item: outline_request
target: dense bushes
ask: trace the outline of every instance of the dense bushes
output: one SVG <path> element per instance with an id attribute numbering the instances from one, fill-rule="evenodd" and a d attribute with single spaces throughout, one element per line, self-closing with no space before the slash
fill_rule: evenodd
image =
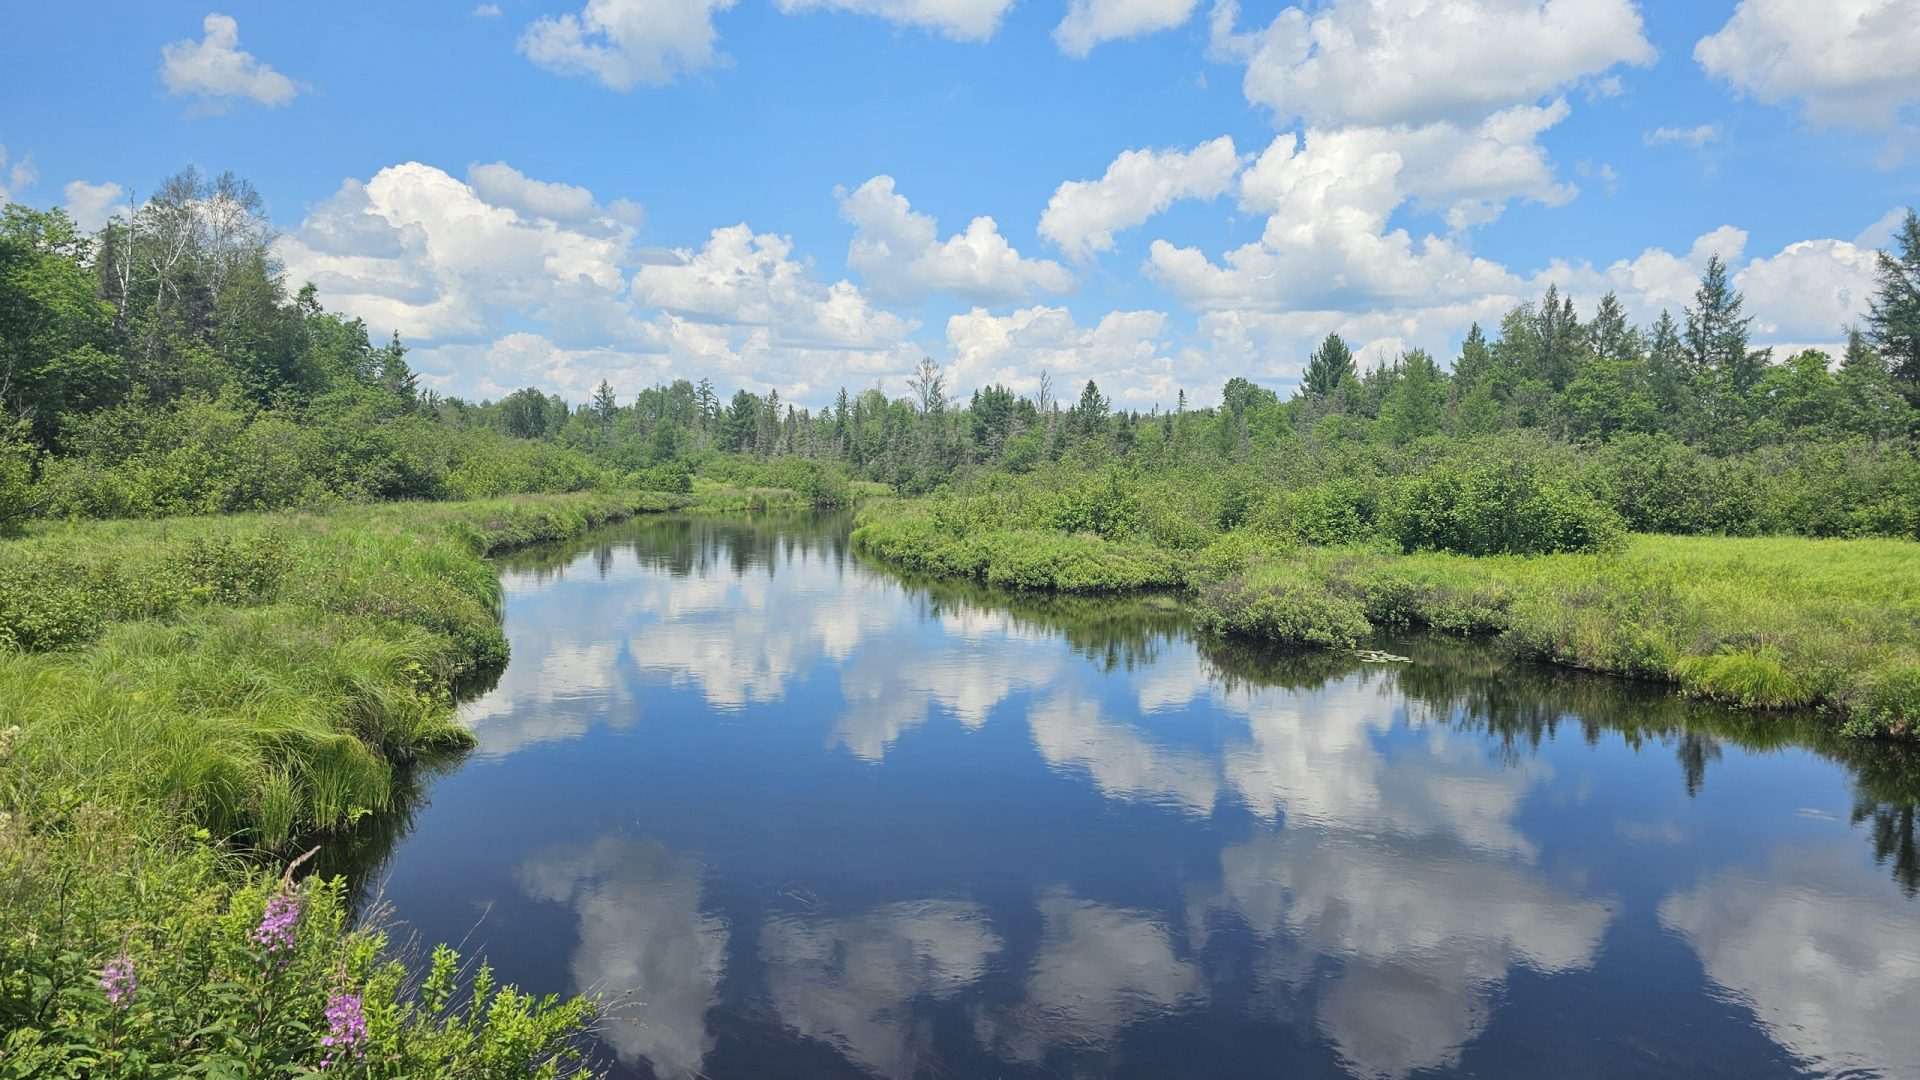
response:
<path id="1" fill-rule="evenodd" d="M 699 458 L 693 467 L 699 475 L 712 481 L 750 489 L 780 489 L 796 493 L 815 506 L 841 506 L 853 501 L 853 489 L 844 469 L 835 462 L 796 457 L 758 458 L 743 454 L 708 454 Z"/>
<path id="2" fill-rule="evenodd" d="M 1625 531 L 1619 515 L 1567 479 L 1546 472 L 1530 461 L 1508 459 L 1440 463 L 1407 480 L 1390 499 L 1385 531 L 1406 551 L 1429 549 L 1476 555 L 1601 551 L 1618 545 Z"/>
<path id="3" fill-rule="evenodd" d="M 1334 592 L 1286 563 L 1263 563 L 1248 574 L 1201 586 L 1195 608 L 1202 625 L 1219 632 L 1291 645 L 1352 648 L 1372 632 L 1363 602 Z"/>
<path id="4" fill-rule="evenodd" d="M 1690 534 L 1849 536 L 1900 536 L 1920 539 L 1920 463 L 1905 445 L 1861 440 L 1810 442 L 1768 448 L 1719 459 L 1664 435 L 1638 435 L 1619 438 L 1597 449 L 1582 471 L 1584 482 L 1619 513 L 1633 531 Z"/>
<path id="5" fill-rule="evenodd" d="M 32 472 L 34 452 L 25 442 L 0 436 L 0 537 L 16 535 L 24 526 L 33 509 Z"/>
<path id="6" fill-rule="evenodd" d="M 910 512 L 903 514 L 887 509 L 859 516 L 854 534 L 855 546 L 907 569 L 938 576 L 971 578 L 1010 588 L 1092 593 L 1178 586 L 1185 580 L 1175 556 L 1147 543 L 1107 540 L 1090 533 L 1065 534 L 1046 530 L 1011 528 L 964 535 L 948 531 L 935 514 Z"/>
<path id="7" fill-rule="evenodd" d="M 344 390 L 303 411 L 261 410 L 238 397 L 189 397 L 166 409 L 127 405 L 74 419 L 68 430 L 69 454 L 45 460 L 36 498 L 46 516 L 65 518 L 138 518 L 254 511 L 395 499 L 475 499 L 522 493 L 579 491 L 609 482 L 609 474 L 577 452 L 535 440 L 516 439 L 485 429 L 454 430 L 424 417 L 386 414 L 371 403 L 354 403 Z"/>

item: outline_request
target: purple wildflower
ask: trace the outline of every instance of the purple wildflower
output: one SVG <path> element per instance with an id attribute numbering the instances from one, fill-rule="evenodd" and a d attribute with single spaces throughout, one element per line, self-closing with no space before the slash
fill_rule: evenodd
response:
<path id="1" fill-rule="evenodd" d="M 362 1057 L 367 1037 L 367 1028 L 360 995 L 345 992 L 332 995 L 325 1011 L 330 1031 L 321 1040 L 321 1045 L 330 1049 L 319 1065 L 323 1069 L 330 1067 L 338 1058 L 350 1053 L 356 1058 Z"/>
<path id="2" fill-rule="evenodd" d="M 250 934 L 250 939 L 270 953 L 293 949 L 295 941 L 295 927 L 300 915 L 300 900 L 297 894 L 283 891 L 276 894 L 269 900 L 260 923 Z"/>
<path id="3" fill-rule="evenodd" d="M 110 1004 L 117 1009 L 123 1009 L 129 1006 L 137 989 L 137 975 L 131 958 L 123 951 L 107 964 L 101 973 L 99 984 Z"/>

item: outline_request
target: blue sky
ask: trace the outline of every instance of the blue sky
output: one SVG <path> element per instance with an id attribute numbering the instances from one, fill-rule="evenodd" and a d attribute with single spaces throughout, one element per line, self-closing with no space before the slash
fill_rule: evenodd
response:
<path id="1" fill-rule="evenodd" d="M 67 5 L 16 6 L 0 39 L 0 193 L 98 222 L 181 166 L 236 170 L 265 195 L 290 276 L 317 282 L 325 303 L 406 337 L 429 381 L 447 391 L 486 397 L 529 383 L 579 399 L 603 376 L 623 392 L 682 375 L 818 403 L 843 384 L 901 387 L 914 361 L 932 355 L 962 392 L 994 380 L 1029 390 L 1043 368 L 1061 385 L 1096 378 L 1125 405 L 1169 404 L 1179 388 L 1204 401 L 1235 373 L 1285 390 L 1317 337 L 1338 329 L 1375 361 L 1418 346 L 1449 358 L 1466 328 L 1557 282 L 1587 309 L 1610 287 L 1643 319 L 1684 303 L 1703 259 L 1717 250 L 1735 267 L 1764 340 L 1784 346 L 1835 342 L 1871 287 L 1871 254 L 1899 208 L 1919 202 L 1920 0 L 1639 4 L 1626 0 L 1330 0 L 1304 6 L 1186 0 L 502 0 L 496 5 L 125 4 L 108 15 Z"/>

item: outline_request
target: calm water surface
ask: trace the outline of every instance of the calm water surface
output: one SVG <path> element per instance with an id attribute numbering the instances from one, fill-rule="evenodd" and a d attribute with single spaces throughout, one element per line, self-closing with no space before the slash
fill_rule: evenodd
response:
<path id="1" fill-rule="evenodd" d="M 480 748 L 426 786 L 423 805 L 369 881 L 425 939 L 464 941 L 528 989 L 616 994 L 601 1050 L 618 1075 L 672 1077 L 1203 1077 L 1920 1076 L 1920 864 L 1913 847 L 1914 766 L 1893 752 L 1783 741 L 1779 722 L 1740 721 L 1626 683 L 1514 665 L 1456 643 L 1392 642 L 1413 664 L 1367 664 L 1336 654 L 1291 656 L 1197 642 L 1168 603 L 1025 600 L 903 580 L 853 557 L 841 518 L 652 519 L 502 563 L 513 660 L 495 687 L 465 707 Z"/>

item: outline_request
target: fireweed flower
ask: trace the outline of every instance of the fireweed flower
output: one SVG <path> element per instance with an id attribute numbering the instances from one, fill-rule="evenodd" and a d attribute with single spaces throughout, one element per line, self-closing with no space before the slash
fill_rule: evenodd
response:
<path id="1" fill-rule="evenodd" d="M 122 952 L 106 965 L 100 974 L 99 985 L 104 992 L 109 1003 L 117 1010 L 129 1007 L 137 988 L 137 975 L 132 961 L 126 953 Z"/>
<path id="2" fill-rule="evenodd" d="M 367 1036 L 366 1021 L 360 995 L 342 992 L 331 995 L 325 1013 L 330 1031 L 321 1040 L 321 1045 L 329 1049 L 319 1065 L 323 1070 L 349 1054 L 357 1058 L 363 1055 Z"/>
<path id="3" fill-rule="evenodd" d="M 260 923 L 249 935 L 252 941 L 271 954 L 292 949 L 295 942 L 295 929 L 300 913 L 300 900 L 297 894 L 289 892 L 278 892 L 269 900 Z"/>

